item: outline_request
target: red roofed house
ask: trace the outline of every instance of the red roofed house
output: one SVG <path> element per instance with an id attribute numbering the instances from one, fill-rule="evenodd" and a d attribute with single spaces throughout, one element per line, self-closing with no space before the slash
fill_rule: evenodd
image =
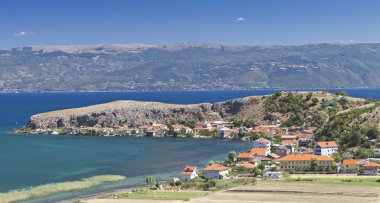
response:
<path id="1" fill-rule="evenodd" d="M 179 178 L 183 181 L 188 181 L 193 179 L 197 177 L 198 177 L 198 173 L 197 168 L 196 166 L 185 166 L 181 175 L 181 178 Z"/>
<path id="2" fill-rule="evenodd" d="M 281 164 L 282 169 L 290 171 L 298 170 L 302 170 L 309 169 L 311 166 L 312 160 L 315 159 L 317 163 L 318 166 L 329 167 L 331 167 L 333 163 L 334 159 L 327 156 L 322 155 L 304 154 L 290 154 L 280 159 L 279 160 Z"/>
<path id="3" fill-rule="evenodd" d="M 366 175 L 377 175 L 380 167 L 380 165 L 374 162 L 369 162 L 363 165 L 364 169 L 364 170 L 363 174 Z"/>
<path id="4" fill-rule="evenodd" d="M 253 142 L 253 148 L 265 148 L 267 150 L 267 154 L 266 155 L 270 153 L 271 151 L 271 142 L 268 140 L 264 138 L 260 138 L 254 141 Z"/>
<path id="5" fill-rule="evenodd" d="M 297 137 L 293 135 L 285 135 L 281 136 L 281 145 L 293 144 L 293 145 L 297 144 Z"/>
<path id="6" fill-rule="evenodd" d="M 240 152 L 237 157 L 237 162 L 250 161 L 252 157 L 252 154 L 248 152 Z"/>
<path id="7" fill-rule="evenodd" d="M 242 167 L 243 165 L 244 169 L 249 170 L 254 168 L 256 166 L 254 164 L 247 162 L 243 162 Z"/>
<path id="8" fill-rule="evenodd" d="M 330 156 L 338 150 L 338 145 L 333 141 L 329 141 L 327 142 L 317 142 L 317 143 L 314 148 L 314 154 L 317 155 L 321 155 Z"/>
<path id="9" fill-rule="evenodd" d="M 251 155 L 254 156 L 268 156 L 266 155 L 270 154 L 270 150 L 269 153 L 266 148 L 252 148 L 250 152 Z"/>
<path id="10" fill-rule="evenodd" d="M 344 161 L 343 159 L 342 165 L 343 169 L 343 173 L 357 173 L 357 172 L 359 168 L 359 164 L 358 160 L 352 159 L 345 159 Z"/>
<path id="11" fill-rule="evenodd" d="M 219 164 L 213 164 L 203 169 L 205 173 L 205 175 L 204 173 L 206 179 L 222 179 L 226 178 L 228 173 L 229 173 L 230 168 Z"/>

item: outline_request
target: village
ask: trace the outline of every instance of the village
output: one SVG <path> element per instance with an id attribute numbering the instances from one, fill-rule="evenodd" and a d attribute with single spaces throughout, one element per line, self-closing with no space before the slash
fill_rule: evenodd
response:
<path id="1" fill-rule="evenodd" d="M 338 145 L 333 141 L 321 142 L 317 142 L 313 149 L 307 148 L 303 140 L 298 141 L 298 147 L 301 143 L 303 149 L 297 150 L 294 148 L 297 142 L 289 142 L 289 136 L 286 136 L 286 140 L 280 144 L 274 144 L 269 140 L 264 138 L 260 138 L 252 142 L 252 147 L 249 151 L 236 153 L 231 151 L 228 156 L 228 160 L 222 163 L 210 163 L 209 166 L 205 167 L 201 173 L 198 171 L 196 166 L 185 166 L 179 180 L 188 181 L 198 178 L 200 173 L 205 180 L 215 179 L 225 179 L 233 176 L 267 178 L 280 178 L 284 177 L 284 173 L 289 174 L 340 174 L 378 175 L 380 166 L 377 162 L 380 160 L 375 158 L 363 159 L 344 159 L 340 164 L 331 156 L 338 151 Z"/>
<path id="2" fill-rule="evenodd" d="M 380 149 L 373 150 L 374 153 L 366 158 L 358 158 L 347 152 L 343 152 L 335 141 L 325 141 L 315 142 L 314 138 L 317 128 L 300 126 L 282 127 L 278 125 L 261 125 L 254 128 L 249 128 L 245 131 L 259 136 L 251 141 L 253 137 L 246 136 L 245 140 L 251 142 L 251 147 L 244 151 L 236 152 L 231 150 L 223 161 L 210 160 L 205 166 L 199 166 L 189 163 L 171 179 L 159 182 L 154 176 L 147 176 L 146 181 L 146 187 L 127 193 L 105 195 L 99 198 L 111 201 L 115 199 L 152 199 L 156 201 L 162 198 L 178 198 L 179 194 L 187 197 L 182 200 L 193 201 L 189 199 L 194 197 L 194 202 L 204 199 L 214 201 L 219 200 L 219 194 L 231 201 L 235 201 L 237 197 L 242 201 L 254 197 L 260 200 L 273 200 L 281 202 L 284 195 L 278 191 L 285 191 L 289 193 L 288 200 L 299 199 L 304 201 L 319 197 L 328 194 L 329 202 L 339 199 L 348 194 L 346 188 L 351 187 L 362 195 L 346 202 L 354 202 L 360 199 L 372 198 L 372 188 L 368 185 L 379 182 L 379 170 L 380 166 L 378 157 Z M 218 137 L 224 139 L 234 139 L 234 133 L 239 133 L 241 129 L 236 129 L 231 122 L 211 122 L 210 124 L 200 125 L 193 129 L 184 127 L 172 126 L 168 129 L 175 130 L 179 133 L 197 133 L 217 128 Z M 147 136 L 157 136 L 155 129 L 164 126 L 157 124 L 143 126 Z M 322 188 L 329 184 L 339 184 L 330 192 Z M 309 193 L 313 195 L 303 198 L 298 193 Z M 378 193 L 374 192 L 374 197 L 378 197 Z M 203 136 L 197 134 L 194 136 Z"/>

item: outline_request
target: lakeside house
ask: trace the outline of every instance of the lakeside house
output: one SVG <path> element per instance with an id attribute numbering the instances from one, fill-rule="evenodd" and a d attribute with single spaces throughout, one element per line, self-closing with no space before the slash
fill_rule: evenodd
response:
<path id="1" fill-rule="evenodd" d="M 227 127 L 224 127 L 219 130 L 219 134 L 222 139 L 226 139 L 230 137 L 232 133 L 232 130 L 231 129 Z"/>
<path id="2" fill-rule="evenodd" d="M 345 159 L 344 161 L 343 159 L 342 166 L 342 172 L 345 173 L 357 173 L 359 168 L 359 161 L 355 159 Z"/>
<path id="3" fill-rule="evenodd" d="M 314 148 L 314 154 L 317 155 L 321 155 L 330 156 L 334 153 L 338 151 L 338 145 L 333 141 L 328 141 L 326 142 L 317 142 Z"/>
<path id="4" fill-rule="evenodd" d="M 156 132 L 154 131 L 145 131 L 146 138 L 147 137 L 155 137 L 156 136 Z"/>
<path id="5" fill-rule="evenodd" d="M 172 134 L 176 132 L 177 133 L 186 134 L 190 134 L 194 133 L 194 130 L 191 128 L 186 126 L 180 125 L 169 125 L 168 130 L 169 128 L 169 134 Z"/>
<path id="6" fill-rule="evenodd" d="M 198 175 L 197 167 L 195 166 L 185 166 L 181 175 L 181 178 L 179 178 L 183 181 L 189 181 L 194 179 L 199 176 Z"/>
<path id="7" fill-rule="evenodd" d="M 365 164 L 364 163 L 363 168 L 364 168 L 363 175 L 377 175 L 380 167 L 380 165 L 374 162 L 369 162 Z"/>
<path id="8" fill-rule="evenodd" d="M 203 169 L 205 178 L 208 179 L 224 179 L 226 178 L 228 173 L 229 173 L 230 168 L 219 164 L 213 164 Z"/>
<path id="9" fill-rule="evenodd" d="M 271 143 L 268 139 L 262 138 L 260 138 L 254 141 L 253 142 L 253 148 L 262 148 L 266 149 L 266 153 L 267 153 L 266 155 L 270 153 L 271 151 Z"/>
<path id="10" fill-rule="evenodd" d="M 250 161 L 252 158 L 253 157 L 251 153 L 247 152 L 240 152 L 237 157 L 237 162 L 241 162 Z"/>
<path id="11" fill-rule="evenodd" d="M 315 160 L 317 165 L 318 166 L 327 167 L 331 167 L 333 163 L 334 159 L 330 157 L 323 155 L 303 154 L 291 154 L 279 159 L 279 160 L 281 167 L 283 170 L 292 171 L 301 170 L 305 170 L 310 168 L 313 160 Z"/>
<path id="12" fill-rule="evenodd" d="M 250 150 L 250 154 L 253 156 L 266 156 L 270 154 L 270 150 L 268 153 L 268 150 L 265 148 L 253 148 Z"/>

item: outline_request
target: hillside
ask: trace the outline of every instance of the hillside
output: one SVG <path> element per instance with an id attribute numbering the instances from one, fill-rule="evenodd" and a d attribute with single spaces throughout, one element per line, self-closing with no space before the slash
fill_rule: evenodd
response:
<path id="1" fill-rule="evenodd" d="M 232 46 L 216 44 L 198 43 L 183 44 L 163 46 L 136 44 L 122 45 L 96 45 L 48 46 L 40 46 L 17 48 L 0 51 L 0 92 L 29 92 L 52 91 L 134 91 L 157 90 L 222 90 L 265 88 L 326 88 L 343 87 L 347 88 L 366 87 L 380 87 L 380 44 L 316 44 L 297 46 Z"/>
<path id="2" fill-rule="evenodd" d="M 315 140 L 335 140 L 345 149 L 358 146 L 366 148 L 372 146 L 374 140 L 378 140 L 380 133 L 380 103 L 375 101 L 365 99 L 349 97 L 345 92 L 338 93 L 324 92 L 277 92 L 275 95 L 253 96 L 214 103 L 206 103 L 189 105 L 169 104 L 154 102 L 124 101 L 119 101 L 79 108 L 61 110 L 37 114 L 31 117 L 26 127 L 20 132 L 28 132 L 32 130 L 45 129 L 43 130 L 100 126 L 104 128 L 116 128 L 120 126 L 131 128 L 137 128 L 150 123 L 161 123 L 166 124 L 181 123 L 192 128 L 198 123 L 221 120 L 233 122 L 235 128 L 245 127 L 250 128 L 261 125 L 281 123 L 283 127 L 297 126 L 316 127 Z"/>

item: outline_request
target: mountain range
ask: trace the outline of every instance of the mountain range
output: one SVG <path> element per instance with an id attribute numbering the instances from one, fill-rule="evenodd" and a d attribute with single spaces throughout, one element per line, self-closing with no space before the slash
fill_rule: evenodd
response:
<path id="1" fill-rule="evenodd" d="M 0 50 L 0 92 L 12 92 L 107 91 L 154 91 L 177 90 L 225 90 L 271 88 L 371 88 L 380 87 L 380 43 L 357 44 L 329 43 L 292 46 L 240 46 L 205 43 L 185 43 L 173 45 L 148 45 L 144 44 L 106 45 L 33 46 Z"/>

